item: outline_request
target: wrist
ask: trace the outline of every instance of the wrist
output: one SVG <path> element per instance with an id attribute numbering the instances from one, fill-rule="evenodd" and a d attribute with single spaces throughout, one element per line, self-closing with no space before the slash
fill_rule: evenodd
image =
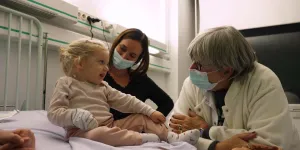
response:
<path id="1" fill-rule="evenodd" d="M 234 147 L 230 144 L 227 142 L 218 142 L 216 145 L 214 150 L 232 150 Z"/>
<path id="2" fill-rule="evenodd" d="M 210 139 L 209 132 L 211 127 L 204 129 L 203 130 L 201 137 L 206 139 Z"/>
<path id="3" fill-rule="evenodd" d="M 223 143 L 219 142 L 215 145 L 215 149 L 213 150 L 223 150 L 224 149 L 225 150 L 226 148 L 226 147 Z"/>
<path id="4" fill-rule="evenodd" d="M 148 115 L 146 116 L 151 117 L 156 111 L 157 110 L 154 110 L 150 111 L 150 113 L 144 115 Z"/>
<path id="5" fill-rule="evenodd" d="M 217 146 L 218 144 L 220 148 L 220 144 L 219 143 L 221 142 L 218 141 L 214 141 L 209 145 L 208 150 L 222 150 L 224 149 L 217 148 Z"/>

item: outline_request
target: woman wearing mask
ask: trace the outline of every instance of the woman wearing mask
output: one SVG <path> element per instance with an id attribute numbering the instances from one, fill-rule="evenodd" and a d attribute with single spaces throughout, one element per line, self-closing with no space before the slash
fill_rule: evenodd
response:
<path id="1" fill-rule="evenodd" d="M 223 141 L 237 134 L 245 132 L 256 132 L 258 137 L 251 141 L 251 144 L 256 143 L 272 146 L 277 146 L 285 150 L 300 150 L 300 142 L 298 133 L 292 122 L 289 112 L 288 103 L 287 99 L 279 79 L 273 71 L 258 62 L 254 51 L 250 45 L 240 32 L 233 27 L 229 26 L 224 26 L 211 29 L 196 36 L 189 46 L 188 51 L 193 63 L 190 68 L 190 76 L 185 80 L 179 97 L 174 108 L 174 114 L 170 120 L 170 126 L 174 132 L 178 133 L 193 129 L 201 129 L 203 138 L 199 138 L 197 147 L 201 150 L 230 150 L 233 148 L 242 148 L 246 143 L 241 145 L 233 143 L 224 145 Z"/>
<path id="2" fill-rule="evenodd" d="M 147 73 L 149 64 L 149 53 L 148 49 L 149 43 L 148 37 L 141 31 L 138 29 L 131 28 L 133 29 L 128 29 L 119 34 L 119 35 L 114 41 L 110 50 L 110 56 L 109 71 L 104 80 L 111 86 L 116 89 L 124 93 L 132 95 L 136 97 L 144 102 L 148 99 L 152 100 L 158 107 L 156 110 L 162 112 L 166 117 L 172 109 L 174 105 L 172 99 L 160 88 L 148 77 L 146 73 Z M 111 108 L 111 112 L 116 120 L 123 119 L 131 114 L 125 114 Z"/>

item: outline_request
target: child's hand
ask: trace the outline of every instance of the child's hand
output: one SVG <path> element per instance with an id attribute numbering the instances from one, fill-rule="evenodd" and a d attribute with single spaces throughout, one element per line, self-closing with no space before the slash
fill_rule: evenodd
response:
<path id="1" fill-rule="evenodd" d="M 72 121 L 74 125 L 82 130 L 87 131 L 95 128 L 98 127 L 98 123 L 97 121 L 89 111 L 83 109 L 77 108 L 78 109 L 74 109 L 74 111 L 72 115 Z"/>
<path id="2" fill-rule="evenodd" d="M 166 120 L 165 116 L 160 112 L 158 111 L 153 112 L 150 116 L 150 118 L 154 121 L 152 122 L 159 123 L 164 123 Z"/>

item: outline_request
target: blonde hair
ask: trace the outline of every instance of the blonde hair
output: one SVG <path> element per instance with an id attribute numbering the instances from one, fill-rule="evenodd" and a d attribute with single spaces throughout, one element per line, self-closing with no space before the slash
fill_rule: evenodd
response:
<path id="1" fill-rule="evenodd" d="M 91 55 L 94 51 L 99 50 L 109 50 L 102 45 L 104 45 L 101 41 L 84 39 L 80 39 L 72 42 L 66 47 L 64 47 L 60 48 L 60 61 L 64 72 L 67 76 L 71 76 L 74 65 L 75 60 L 79 62 L 83 60 L 85 58 Z"/>
<path id="2" fill-rule="evenodd" d="M 255 52 L 251 46 L 244 37 L 238 30 L 231 26 L 222 26 L 220 27 L 212 28 L 196 36 L 190 44 L 188 48 L 188 52 L 190 56 L 193 61 L 201 63 L 203 65 L 213 66 L 221 69 L 224 67 L 229 67 L 233 68 L 234 72 L 235 79 L 242 82 L 247 79 L 247 74 L 254 69 L 254 62 L 256 61 L 256 57 Z"/>

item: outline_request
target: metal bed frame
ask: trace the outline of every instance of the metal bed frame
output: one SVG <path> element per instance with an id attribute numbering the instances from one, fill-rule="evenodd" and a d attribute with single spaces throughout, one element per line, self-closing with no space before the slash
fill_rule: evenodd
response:
<path id="1" fill-rule="evenodd" d="M 12 33 L 11 32 L 16 30 L 12 28 L 12 16 L 18 17 L 19 21 L 18 42 L 18 56 L 17 65 L 16 92 L 15 109 L 19 110 L 20 106 L 19 102 L 20 98 L 19 94 L 20 92 L 20 69 L 21 63 L 22 41 L 22 35 L 23 31 L 22 30 L 23 20 L 25 19 L 29 20 L 30 24 L 29 31 L 29 39 L 28 46 L 29 44 L 28 55 L 27 72 L 26 95 L 26 101 L 24 110 L 29 110 L 29 100 L 34 99 L 30 97 L 31 90 L 31 62 L 33 37 L 34 36 L 32 32 L 33 30 L 33 25 L 35 24 L 38 32 L 37 37 L 37 50 L 38 54 L 37 58 L 36 81 L 36 92 L 33 94 L 35 95 L 34 102 L 41 100 L 41 95 L 42 93 L 37 91 L 41 88 L 42 82 L 45 88 L 45 80 L 42 79 L 42 75 L 43 45 L 43 30 L 41 22 L 36 18 L 18 11 L 0 5 L 0 11 L 6 13 L 8 16 L 8 24 L 7 45 L 6 58 L 5 71 L 4 94 L 4 103 L 3 107 L 5 112 L 8 107 L 14 107 L 7 105 L 8 97 L 8 89 L 9 81 L 8 81 L 10 65 L 11 42 L 11 37 Z M 45 109 L 45 98 L 42 104 L 43 109 Z M 45 69 L 44 72 L 45 74 Z"/>

